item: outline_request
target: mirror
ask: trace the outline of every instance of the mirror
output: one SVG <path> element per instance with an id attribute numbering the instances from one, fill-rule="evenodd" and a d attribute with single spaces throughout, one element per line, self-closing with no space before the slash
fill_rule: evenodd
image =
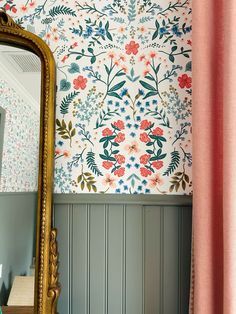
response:
<path id="1" fill-rule="evenodd" d="M 34 304 L 34 288 L 36 229 L 36 220 L 37 202 L 39 151 L 40 109 L 41 62 L 38 56 L 26 50 L 4 45 L 0 45 L 0 96 L 1 128 L 1 160 L 0 183 L 0 262 L 2 273 L 0 293 L 0 305 L 17 306 L 28 306 L 33 308 Z"/>
<path id="2" fill-rule="evenodd" d="M 55 73 L 55 63 L 51 52 L 47 45 L 37 36 L 22 29 L 4 12 L 0 10 L 0 303 L 3 313 L 19 313 L 56 314 L 57 301 L 60 293 L 60 286 L 58 282 L 58 257 L 56 237 L 57 232 L 52 226 L 52 203 L 54 136 Z"/>

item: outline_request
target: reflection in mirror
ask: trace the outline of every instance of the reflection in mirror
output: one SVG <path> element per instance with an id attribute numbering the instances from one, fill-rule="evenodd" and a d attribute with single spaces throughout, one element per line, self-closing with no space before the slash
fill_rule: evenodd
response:
<path id="1" fill-rule="evenodd" d="M 37 198 L 38 170 L 40 111 L 40 97 L 41 63 L 39 58 L 34 54 L 24 50 L 8 46 L 0 45 L 0 167 L 0 305 L 5 306 L 27 306 L 34 306 L 34 275 L 36 218 Z"/>

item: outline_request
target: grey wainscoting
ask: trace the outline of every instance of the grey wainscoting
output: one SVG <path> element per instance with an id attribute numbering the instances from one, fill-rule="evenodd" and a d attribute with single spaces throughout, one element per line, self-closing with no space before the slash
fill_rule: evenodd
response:
<path id="1" fill-rule="evenodd" d="M 20 275 L 29 274 L 33 256 L 35 256 L 35 223 L 36 215 L 37 193 L 35 192 L 10 193 L 0 192 L 0 262 L 3 266 L 2 273 L 2 278 L 0 278 L 0 304 L 6 304 L 13 280 L 16 275 Z"/>
<path id="2" fill-rule="evenodd" d="M 55 213 L 54 221 L 59 233 L 58 235 L 60 258 L 60 279 L 62 290 L 58 309 L 60 314 L 188 314 L 188 306 L 190 274 L 191 238 L 191 197 L 185 196 L 112 195 L 80 195 L 54 195 Z"/>

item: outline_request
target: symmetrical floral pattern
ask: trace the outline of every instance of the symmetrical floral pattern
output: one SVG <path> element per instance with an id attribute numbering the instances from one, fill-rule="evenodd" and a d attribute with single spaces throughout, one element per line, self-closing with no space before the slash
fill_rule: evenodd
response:
<path id="1" fill-rule="evenodd" d="M 31 104 L 26 102 L 6 81 L 1 79 L 0 82 L 0 105 L 5 111 L 5 119 L 2 164 L 0 178 L 0 192 L 23 192 L 36 191 L 38 182 L 38 158 L 39 136 L 39 113 L 33 108 Z"/>
<path id="2" fill-rule="evenodd" d="M 192 192 L 191 171 L 192 160 L 191 149 L 191 96 L 192 90 L 191 67 L 191 0 L 78 0 L 74 1 L 56 0 L 1 0 L 0 5 L 12 15 L 19 24 L 40 36 L 51 48 L 56 59 L 58 78 L 55 163 L 55 192 L 64 193 L 171 193 L 188 194 Z"/>

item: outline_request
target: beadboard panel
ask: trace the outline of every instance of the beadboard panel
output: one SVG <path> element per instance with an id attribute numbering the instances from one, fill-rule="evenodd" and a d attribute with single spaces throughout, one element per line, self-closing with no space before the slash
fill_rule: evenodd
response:
<path id="1" fill-rule="evenodd" d="M 110 204 L 81 203 L 61 204 L 56 198 L 55 211 L 55 224 L 59 231 L 58 235 L 60 258 L 60 281 L 62 285 L 62 292 L 59 301 L 59 313 L 64 314 L 183 314 L 188 313 L 189 277 L 190 269 L 191 233 L 191 206 L 181 205 L 180 201 L 175 205 L 161 205 L 161 200 L 156 201 L 158 205 L 151 204 L 131 203 L 114 204 L 110 198 Z"/>

